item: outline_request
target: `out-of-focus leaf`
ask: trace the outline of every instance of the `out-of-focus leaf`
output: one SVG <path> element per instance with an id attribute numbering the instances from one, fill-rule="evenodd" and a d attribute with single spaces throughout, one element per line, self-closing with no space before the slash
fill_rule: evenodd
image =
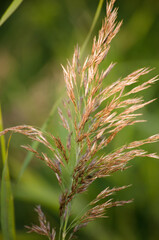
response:
<path id="1" fill-rule="evenodd" d="M 8 166 L 8 162 L 7 158 L 6 158 L 2 174 L 1 193 L 1 221 L 3 237 L 4 240 L 15 240 L 15 229 L 14 214 L 14 210 L 13 197 L 11 187 L 9 172 Z"/>
<path id="2" fill-rule="evenodd" d="M 59 208 L 59 203 L 60 189 L 58 186 L 57 182 L 49 182 L 42 176 L 37 172 L 29 167 L 28 167 L 23 175 L 21 179 L 17 184 L 12 186 L 13 188 L 14 198 L 22 201 L 29 202 L 42 205 L 50 209 L 54 214 L 58 214 Z M 73 207 L 73 211 L 74 213 L 78 213 L 79 209 L 83 209 L 83 207 L 86 203 L 80 198 L 81 199 L 76 201 L 74 206 Z M 12 159 L 12 162 L 14 162 L 14 168 L 12 168 L 12 174 L 16 177 L 18 173 L 20 168 L 20 164 L 16 159 Z"/>
<path id="3" fill-rule="evenodd" d="M 9 171 L 8 164 L 8 151 L 10 139 L 9 140 L 7 149 L 7 153 L 5 147 L 5 140 L 4 136 L 1 136 L 1 146 L 3 165 L 2 177 L 1 188 L 1 220 L 3 239 L 6 240 L 15 240 L 15 225 L 14 210 L 13 197 L 11 187 Z M 3 123 L 2 119 L 1 106 L 0 107 L 0 131 L 3 131 Z"/>
<path id="4" fill-rule="evenodd" d="M 17 199 L 28 202 L 34 202 L 35 204 L 39 204 L 45 206 L 46 206 L 51 209 L 55 213 L 59 212 L 58 211 L 59 205 L 59 189 L 57 189 L 57 185 L 55 181 L 55 184 L 54 182 L 50 183 L 43 178 L 40 174 L 29 168 L 27 168 L 20 181 L 15 185 L 13 185 L 13 191 L 15 199 Z M 14 163 L 14 168 L 12 168 L 12 174 L 16 177 L 18 174 L 20 168 L 20 164 L 16 159 L 12 159 Z"/>
<path id="5" fill-rule="evenodd" d="M 62 96 L 58 98 L 58 100 L 53 105 L 48 117 L 44 123 L 41 128 L 41 131 L 44 132 L 47 128 L 57 108 L 62 99 L 63 95 L 62 93 Z M 33 157 L 34 154 L 32 152 L 28 152 L 28 153 L 21 168 L 19 175 L 19 180 L 20 180 L 25 170 Z M 38 148 L 39 144 L 39 142 L 33 142 L 32 147 L 35 151 Z"/>
<path id="6" fill-rule="evenodd" d="M 22 2 L 24 0 L 14 0 L 10 5 L 2 16 L 0 20 L 0 26 L 2 26 L 2 25 L 13 13 L 19 6 Z"/>

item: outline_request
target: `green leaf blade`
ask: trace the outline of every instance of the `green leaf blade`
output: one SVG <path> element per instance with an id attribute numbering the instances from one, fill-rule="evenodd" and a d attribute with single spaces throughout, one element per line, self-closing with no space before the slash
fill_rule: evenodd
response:
<path id="1" fill-rule="evenodd" d="M 14 0 L 10 5 L 2 16 L 0 20 L 0 25 L 1 27 L 4 23 L 13 13 L 20 5 L 23 1 L 24 0 Z"/>
<path id="2" fill-rule="evenodd" d="M 11 187 L 9 171 L 8 164 L 8 150 L 11 137 L 10 138 L 8 142 L 7 151 L 6 150 L 5 144 L 5 140 L 4 136 L 1 136 L 1 149 L 2 153 L 3 169 L 2 173 L 1 190 L 1 220 L 2 230 L 3 240 L 16 240 L 15 227 L 14 208 L 12 191 Z M 0 107 L 0 131 L 3 131 L 3 121 L 2 117 L 1 106 Z"/>
<path id="3" fill-rule="evenodd" d="M 12 191 L 11 187 L 10 178 L 9 174 L 8 163 L 7 159 L 6 159 L 2 174 L 1 193 L 1 219 L 3 238 L 5 240 L 14 240 L 16 239 L 15 234 L 15 229 L 14 212 L 14 208 Z"/>

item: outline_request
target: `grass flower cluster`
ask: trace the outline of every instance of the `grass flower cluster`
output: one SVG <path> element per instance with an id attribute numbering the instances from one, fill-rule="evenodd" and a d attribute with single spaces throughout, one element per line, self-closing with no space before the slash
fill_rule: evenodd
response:
<path id="1" fill-rule="evenodd" d="M 79 229 L 95 219 L 105 217 L 107 209 L 116 206 L 120 206 L 132 201 L 114 201 L 111 197 L 114 193 L 129 187 L 127 186 L 111 188 L 107 187 L 101 192 L 90 202 L 85 212 L 71 222 L 70 219 L 72 201 L 77 195 L 87 191 L 89 186 L 97 179 L 106 177 L 117 171 L 126 170 L 128 162 L 136 157 L 142 157 L 159 158 L 156 153 L 149 153 L 141 148 L 145 144 L 153 143 L 159 141 L 159 134 L 151 136 L 146 139 L 132 142 L 124 145 L 110 153 L 106 151 L 107 145 L 111 143 L 118 133 L 124 128 L 139 122 L 145 121 L 138 118 L 143 114 L 135 112 L 154 101 L 154 99 L 147 102 L 144 101 L 143 97 L 136 97 L 135 94 L 148 88 L 158 80 L 158 76 L 154 77 L 147 81 L 140 83 L 139 78 L 149 73 L 152 70 L 148 68 L 141 68 L 125 77 L 118 80 L 104 87 L 103 83 L 115 64 L 111 62 L 105 71 L 99 71 L 99 67 L 101 63 L 106 57 L 109 51 L 111 42 L 120 29 L 122 22 L 117 23 L 117 8 L 113 8 L 115 0 L 111 0 L 107 5 L 106 10 L 106 16 L 103 22 L 97 38 L 94 38 L 91 54 L 87 56 L 83 63 L 80 62 L 80 50 L 78 46 L 75 49 L 72 60 L 65 68 L 62 65 L 67 92 L 67 98 L 63 102 L 63 107 L 58 109 L 58 112 L 63 126 L 67 131 L 67 141 L 62 141 L 58 136 L 54 136 L 50 133 L 44 133 L 34 127 L 26 125 L 13 127 L 6 129 L 0 133 L 1 136 L 9 131 L 25 135 L 33 141 L 37 141 L 42 144 L 48 149 L 45 153 L 34 149 L 29 145 L 22 147 L 29 151 L 34 153 L 36 157 L 45 162 L 48 167 L 52 169 L 56 176 L 61 189 L 61 196 L 59 202 L 60 229 L 57 233 L 53 227 L 52 231 L 40 206 L 35 209 L 38 214 L 39 222 L 39 226 L 35 225 L 28 227 L 29 231 L 47 236 L 49 240 L 60 239 L 58 240 L 72 239 Z"/>

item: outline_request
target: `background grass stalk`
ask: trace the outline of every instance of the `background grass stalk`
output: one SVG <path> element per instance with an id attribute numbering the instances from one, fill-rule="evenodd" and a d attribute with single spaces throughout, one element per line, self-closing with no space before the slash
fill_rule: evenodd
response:
<path id="1" fill-rule="evenodd" d="M 7 148 L 7 152 L 6 150 L 5 143 L 5 139 L 4 135 L 2 136 L 1 137 L 1 147 L 2 155 L 3 169 L 2 173 L 1 192 L 1 220 L 3 239 L 6 240 L 15 240 L 16 238 L 15 224 L 14 209 L 13 196 L 11 186 L 9 169 L 8 164 L 8 152 L 10 139 L 9 139 Z M 1 105 L 0 107 L 0 131 L 3 131 L 3 122 L 2 118 Z"/>
<path id="2" fill-rule="evenodd" d="M 5 164 L 6 154 L 5 142 L 5 138 L 3 134 L 1 137 L 1 148 L 2 156 L 3 166 Z M 3 122 L 2 117 L 1 104 L 0 106 L 0 131 L 3 131 Z"/>
<path id="3" fill-rule="evenodd" d="M 80 56 L 82 57 L 84 53 L 86 47 L 88 43 L 90 38 L 95 26 L 100 14 L 104 0 L 99 0 L 99 3 L 94 17 L 91 27 L 85 40 L 81 48 L 81 52 Z"/>

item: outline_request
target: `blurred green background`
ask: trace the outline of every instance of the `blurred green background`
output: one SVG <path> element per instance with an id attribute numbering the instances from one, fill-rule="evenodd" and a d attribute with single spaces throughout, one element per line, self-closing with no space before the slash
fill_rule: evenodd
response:
<path id="1" fill-rule="evenodd" d="M 60 64 L 66 65 L 66 60 L 71 58 L 74 48 L 77 43 L 82 46 L 92 23 L 98 4 L 98 0 L 31 0 L 25 0 L 18 9 L 0 29 L 0 101 L 2 105 L 4 128 L 22 124 L 27 124 L 39 127 L 43 124 L 56 100 L 64 94 L 64 81 Z M 95 182 L 91 187 L 89 193 L 85 193 L 74 204 L 74 213 L 81 209 L 84 203 L 89 201 L 101 190 L 108 186 L 118 186 L 132 184 L 132 187 L 116 195 L 115 198 L 126 200 L 134 198 L 134 202 L 123 207 L 113 208 L 108 211 L 109 218 L 95 221 L 79 232 L 79 239 L 104 240 L 159 240 L 159 160 L 145 159 L 136 159 L 131 163 L 132 167 L 124 172 L 119 172 L 106 179 Z M 145 66 L 157 68 L 145 78 L 147 79 L 159 73 L 159 0 L 118 0 L 115 5 L 119 7 L 118 20 L 124 19 L 124 23 L 117 37 L 113 40 L 109 55 L 101 67 L 106 68 L 111 61 L 118 63 L 112 71 L 110 81 L 115 81 L 121 76 L 123 77 L 138 68 Z M 27 234 L 24 226 L 37 221 L 37 217 L 33 210 L 36 204 L 41 204 L 44 211 L 54 226 L 58 229 L 58 206 L 59 190 L 55 178 L 50 170 L 39 161 L 34 158 L 17 185 L 17 177 L 26 155 L 25 151 L 20 148 L 21 144 L 29 143 L 27 139 L 18 135 L 14 135 L 10 144 L 9 161 L 15 201 L 15 210 L 17 238 L 23 240 L 46 239 L 35 235 Z M 121 144 L 146 137 L 159 132 L 159 99 L 142 110 L 144 117 L 148 122 L 128 128 L 117 137 L 112 148 L 116 148 Z M 146 100 L 158 97 L 159 83 L 143 93 Z M 61 131 L 56 112 L 47 129 L 53 133 Z M 105 2 L 93 33 L 94 36 L 100 28 L 102 19 L 105 15 Z M 12 1 L 6 0 L 0 0 L 0 14 L 1 16 Z M 159 152 L 159 143 L 144 148 L 152 152 Z M 86 56 L 89 51 L 92 42 L 92 38 L 84 54 Z M 0 162 L 0 175 L 2 171 L 2 162 Z"/>

